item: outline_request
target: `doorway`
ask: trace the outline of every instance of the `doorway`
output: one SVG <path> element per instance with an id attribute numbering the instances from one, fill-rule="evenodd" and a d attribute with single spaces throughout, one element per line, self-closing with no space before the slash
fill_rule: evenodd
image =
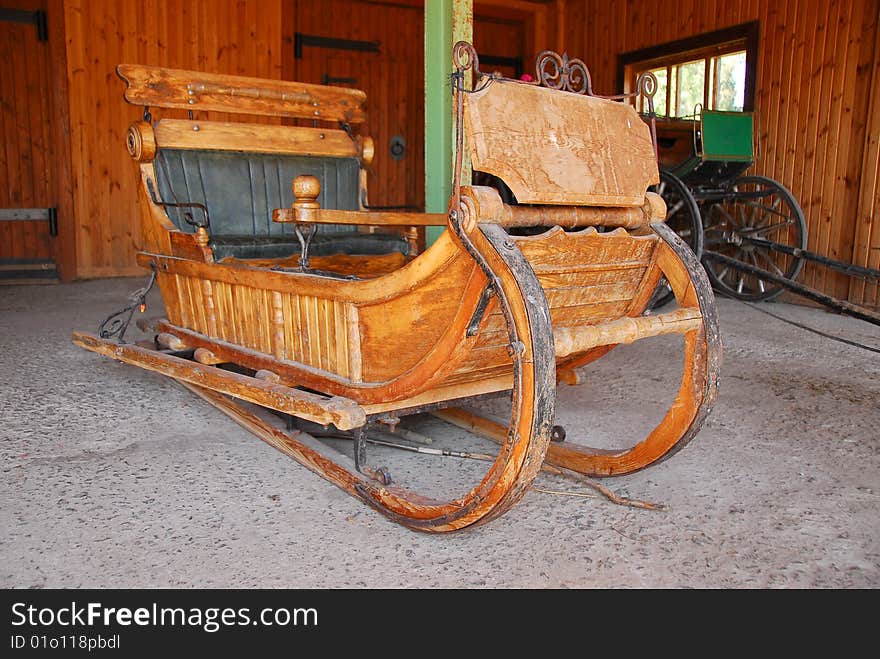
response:
<path id="1" fill-rule="evenodd" d="M 49 46 L 45 12 L 0 7 L 0 283 L 57 283 L 59 279 L 56 264 L 57 208 L 52 149 Z"/>

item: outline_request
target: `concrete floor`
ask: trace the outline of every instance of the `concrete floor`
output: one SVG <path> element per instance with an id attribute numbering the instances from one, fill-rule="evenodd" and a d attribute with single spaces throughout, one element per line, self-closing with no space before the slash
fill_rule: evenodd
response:
<path id="1" fill-rule="evenodd" d="M 651 511 L 616 505 L 583 487 L 542 473 L 536 488 L 581 493 L 589 497 L 564 496 L 533 489 L 512 509 L 494 522 L 454 534 L 426 535 L 400 527 L 265 444 L 167 378 L 84 351 L 69 342 L 72 329 L 93 331 L 146 277 L 48 286 L 0 287 L 0 333 L 2 473 L 0 523 L 0 585 L 6 588 L 88 587 L 377 588 L 875 588 L 880 586 L 880 355 L 806 332 L 731 300 L 718 300 L 725 354 L 718 402 L 700 434 L 676 456 L 639 473 L 601 481 L 622 495 L 666 504 L 667 510 Z M 644 435 L 668 405 L 681 368 L 677 344 L 664 337 L 620 347 L 589 367 L 586 385 L 558 388 L 559 418 L 573 438 L 589 436 L 592 444 Z M 780 315 L 857 342 L 880 346 L 880 327 L 818 309 L 779 303 L 765 306 Z M 467 486 L 473 471 L 486 465 L 460 459 L 413 456 L 429 487 Z M 415 417 L 405 421 L 442 445 L 470 446 L 459 431 L 431 418 Z M 149 316 L 162 312 L 158 297 L 151 293 Z M 134 327 L 126 338 L 141 337 Z"/>

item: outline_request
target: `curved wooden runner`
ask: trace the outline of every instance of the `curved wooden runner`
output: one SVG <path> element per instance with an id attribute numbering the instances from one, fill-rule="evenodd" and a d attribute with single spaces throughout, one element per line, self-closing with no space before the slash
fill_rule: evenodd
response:
<path id="1" fill-rule="evenodd" d="M 696 435 L 715 401 L 721 362 L 721 342 L 713 294 L 706 275 L 693 253 L 679 236 L 661 223 L 651 227 L 663 240 L 658 249 L 657 265 L 669 282 L 681 309 L 698 311 L 702 321 L 698 324 L 682 325 L 689 328 L 684 333 L 684 370 L 677 396 L 661 422 L 643 439 L 629 448 L 611 450 L 594 448 L 576 443 L 569 438 L 563 443 L 553 443 L 547 449 L 546 462 L 587 475 L 607 476 L 631 473 L 670 457 L 682 448 Z M 452 408 L 432 413 L 437 417 L 497 441 L 504 431 L 504 426 L 466 411 Z"/>

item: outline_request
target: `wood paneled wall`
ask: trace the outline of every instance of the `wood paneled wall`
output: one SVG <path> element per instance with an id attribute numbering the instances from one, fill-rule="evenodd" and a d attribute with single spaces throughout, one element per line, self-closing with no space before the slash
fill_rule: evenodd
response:
<path id="1" fill-rule="evenodd" d="M 617 54 L 756 20 L 760 21 L 759 61 L 756 100 L 759 152 L 754 172 L 774 178 L 790 189 L 802 206 L 808 223 L 809 249 L 832 258 L 875 268 L 880 267 L 880 164 L 877 157 L 880 138 L 880 75 L 878 71 L 878 0 L 667 0 L 663 2 L 588 0 L 564 0 L 564 43 L 569 55 L 581 57 L 590 68 L 596 93 L 617 93 Z M 878 288 L 809 264 L 799 280 L 837 297 L 872 306 L 880 305 Z"/>
<path id="2" fill-rule="evenodd" d="M 373 206 L 408 206 L 414 208 L 424 208 L 424 69 L 423 8 L 420 3 L 353 0 L 295 0 L 294 20 L 285 24 L 286 39 L 293 38 L 292 30 L 306 35 L 378 43 L 378 53 L 317 46 L 302 47 L 301 56 L 285 62 L 285 77 L 309 83 L 322 84 L 329 75 L 330 83 L 361 89 L 367 94 L 367 121 L 359 132 L 372 137 L 375 143 L 375 157 L 368 173 L 369 204 Z M 402 159 L 391 158 L 391 139 L 396 136 L 404 138 L 405 149 Z"/>
<path id="3" fill-rule="evenodd" d="M 75 218 L 72 207 L 72 192 L 70 171 L 67 75 L 63 0 L 3 0 L 3 7 L 28 11 L 42 10 L 47 12 L 48 42 L 35 42 L 35 25 L 18 24 L 18 30 L 8 24 L 20 37 L 4 34 L 4 72 L 2 109 L 0 122 L 6 166 L 0 166 L 0 185 L 4 186 L 6 202 L 0 200 L 0 206 L 19 207 L 57 207 L 58 235 L 47 239 L 48 227 L 40 223 L 19 223 L 17 237 L 15 223 L 6 222 L 0 240 L 6 241 L 4 256 L 35 258 L 53 257 L 62 279 L 69 280 L 75 277 Z M 37 126 L 36 121 L 45 122 L 44 126 Z M 31 150 L 29 158 L 25 150 Z"/>
<path id="4" fill-rule="evenodd" d="M 74 208 L 77 228 L 77 275 L 82 278 L 144 274 L 134 261 L 135 251 L 141 246 L 134 169 L 125 148 L 124 136 L 129 124 L 141 116 L 138 109 L 123 102 L 123 84 L 114 71 L 117 64 L 124 62 L 194 69 L 213 72 L 281 78 L 281 0 L 253 2 L 230 0 L 65 0 L 64 11 L 66 29 Z"/>
<path id="5" fill-rule="evenodd" d="M 40 42 L 34 24 L 2 21 L 0 25 L 0 85 L 4 93 L 0 105 L 0 182 L 0 208 L 47 208 L 55 205 L 54 169 L 51 165 L 54 145 L 51 118 L 49 50 L 49 41 Z M 52 242 L 46 223 L 27 221 L 0 221 L 0 259 L 53 258 Z M 26 2 L 10 3 L 6 0 L 3 7 L 26 11 L 45 10 L 44 3 Z"/>
<path id="6" fill-rule="evenodd" d="M 368 120 L 365 131 L 375 138 L 377 153 L 369 180 L 371 205 L 424 206 L 423 4 L 417 0 L 216 0 L 50 0 L 63 5 L 69 94 L 71 163 L 76 242 L 76 276 L 82 278 L 144 274 L 133 259 L 141 240 L 139 228 L 134 169 L 124 147 L 125 130 L 140 115 L 138 108 L 123 103 L 123 85 L 114 72 L 116 64 L 126 62 L 321 83 L 323 75 L 354 78 L 368 94 Z M 549 22 L 547 3 L 522 0 L 476 0 L 481 13 L 500 22 L 483 31 L 493 50 L 503 44 L 506 50 L 492 54 L 515 55 L 510 45 L 525 48 L 524 61 L 528 68 L 538 43 L 544 49 Z M 380 42 L 380 54 L 306 47 L 300 60 L 294 58 L 294 33 Z M 390 158 L 389 139 L 396 134 L 404 135 L 408 151 L 403 161 Z M 155 110 L 153 116 L 180 116 L 171 111 Z M 223 120 L 223 116 L 199 116 Z"/>
<path id="7" fill-rule="evenodd" d="M 371 182 L 371 204 L 422 205 L 423 92 L 421 10 L 417 3 L 356 0 L 263 0 L 258 3 L 239 0 L 63 0 L 69 96 L 70 137 L 77 275 L 82 278 L 142 274 L 133 259 L 140 242 L 133 169 L 124 148 L 125 129 L 140 113 L 122 102 L 122 85 L 113 68 L 124 61 L 275 78 L 320 79 L 321 74 L 358 77 L 369 89 L 369 132 L 377 137 L 377 151 L 387 152 L 390 135 L 404 134 L 409 149 L 404 162 L 378 158 Z M 598 93 L 616 92 L 617 54 L 758 19 L 761 25 L 757 96 L 759 158 L 754 170 L 784 183 L 801 203 L 808 221 L 809 248 L 828 257 L 880 268 L 880 118 L 880 74 L 878 70 L 878 0 L 670 0 L 666 2 L 585 0 L 543 2 L 477 0 L 475 13 L 513 21 L 527 15 L 522 38 L 527 72 L 534 49 L 555 48 L 583 58 L 590 67 Z M 381 42 L 382 55 L 365 55 L 359 61 L 330 52 L 294 63 L 292 41 L 294 32 Z M 818 267 L 807 267 L 801 280 L 832 295 L 875 306 L 880 304 L 879 289 Z M 492 49 L 502 33 L 519 34 L 519 26 L 501 22 L 481 35 Z"/>

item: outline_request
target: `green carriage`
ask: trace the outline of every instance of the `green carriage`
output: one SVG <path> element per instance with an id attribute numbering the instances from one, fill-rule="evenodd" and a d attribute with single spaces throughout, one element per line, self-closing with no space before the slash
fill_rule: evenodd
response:
<path id="1" fill-rule="evenodd" d="M 701 259 L 714 288 L 725 295 L 749 301 L 769 300 L 779 295 L 786 287 L 774 278 L 792 281 L 796 279 L 803 265 L 803 258 L 772 247 L 780 244 L 794 250 L 805 250 L 807 245 L 807 231 L 804 215 L 797 201 L 787 188 L 771 178 L 745 173 L 754 165 L 756 154 L 753 112 L 706 110 L 698 106 L 692 119 L 657 119 L 657 139 L 661 181 L 657 189 L 668 206 L 667 224 L 681 236 Z M 772 279 L 732 266 L 728 260 L 714 258 L 715 253 L 776 276 Z M 673 296 L 662 286 L 655 297 L 654 308 L 665 304 Z"/>

